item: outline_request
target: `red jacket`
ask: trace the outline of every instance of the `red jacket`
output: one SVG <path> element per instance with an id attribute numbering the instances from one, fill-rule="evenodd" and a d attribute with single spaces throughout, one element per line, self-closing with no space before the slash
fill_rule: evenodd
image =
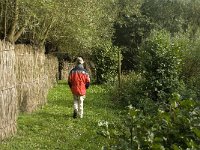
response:
<path id="1" fill-rule="evenodd" d="M 68 83 L 73 94 L 80 96 L 85 95 L 86 93 L 86 89 L 89 87 L 90 81 L 89 75 L 86 69 L 83 68 L 83 65 L 80 64 L 74 68 L 70 71 L 68 79 Z"/>

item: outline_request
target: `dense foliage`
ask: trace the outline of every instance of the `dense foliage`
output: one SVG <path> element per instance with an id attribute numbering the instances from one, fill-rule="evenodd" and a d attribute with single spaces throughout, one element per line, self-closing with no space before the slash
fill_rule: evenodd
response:
<path id="1" fill-rule="evenodd" d="M 138 55 L 138 47 L 140 47 L 142 42 L 147 38 L 152 30 L 159 30 L 163 29 L 169 31 L 171 35 L 176 36 L 180 32 L 187 33 L 190 29 L 191 33 L 191 37 L 197 33 L 199 26 L 199 14 L 198 12 L 200 8 L 199 1 L 187 0 L 188 1 L 182 0 L 172 0 L 174 1 L 164 0 L 161 1 L 157 0 L 146 0 L 142 1 L 133 1 L 125 4 L 130 6 L 133 2 L 137 8 L 135 12 L 135 7 L 129 8 L 129 10 L 133 10 L 131 14 L 130 11 L 121 11 L 120 20 L 115 22 L 115 31 L 114 44 L 124 48 L 125 49 L 122 53 L 124 58 L 122 62 L 122 69 L 128 71 L 126 70 L 131 70 L 138 71 L 138 66 L 140 61 Z"/>
<path id="2" fill-rule="evenodd" d="M 112 34 L 112 23 L 117 13 L 115 13 L 116 8 L 115 5 L 116 2 L 111 0 L 100 1 L 96 0 L 87 0 L 89 1 L 81 0 L 67 0 L 63 1 L 55 0 L 56 1 L 37 0 L 33 1 L 29 0 L 2 0 L 0 3 L 0 35 L 1 39 L 5 39 L 11 42 L 24 43 L 29 43 L 37 45 L 43 45 L 47 42 L 52 43 L 61 51 L 73 52 L 76 53 L 83 53 L 92 47 L 97 45 L 101 45 L 102 42 L 108 39 Z M 111 14 L 111 10 L 113 10 Z"/>
<path id="3" fill-rule="evenodd" d="M 177 91 L 179 87 L 179 82 L 180 66 L 181 60 L 180 56 L 181 46 L 176 43 L 173 42 L 173 39 L 170 38 L 170 34 L 166 32 L 162 31 L 160 32 L 153 32 L 150 36 L 144 43 L 142 46 L 141 53 L 141 69 L 146 80 L 145 89 L 142 90 L 146 90 L 149 97 L 154 100 L 158 100 L 162 101 L 168 98 L 173 92 L 177 92 Z"/>
<path id="4" fill-rule="evenodd" d="M 199 86 L 200 82 L 199 78 L 200 70 L 200 49 L 199 47 L 200 35 L 197 31 L 194 37 L 190 39 L 189 37 L 191 37 L 191 34 L 187 35 L 181 35 L 181 38 L 180 38 L 184 44 L 185 50 L 183 54 L 183 61 L 182 66 L 181 77 L 183 80 L 185 84 L 186 88 L 184 93 L 182 94 L 187 98 L 199 99 L 200 95 L 199 94 Z"/>
<path id="5" fill-rule="evenodd" d="M 120 62 L 118 55 L 121 51 L 122 59 L 122 71 L 124 74 L 120 79 L 120 70 L 118 76 L 122 84 L 115 87 L 110 87 L 113 103 L 119 106 L 129 106 L 127 112 L 120 112 L 125 123 L 112 123 L 105 121 L 99 123 L 99 129 L 102 130 L 101 134 L 108 139 L 108 145 L 103 149 L 172 149 L 176 150 L 189 149 L 199 149 L 200 135 L 199 117 L 200 83 L 200 18 L 200 2 L 197 0 L 108 0 L 101 1 L 97 0 L 65 0 L 61 1 L 57 0 L 52 1 L 42 0 L 2 0 L 0 3 L 0 38 L 15 43 L 23 43 L 46 46 L 48 53 L 56 51 L 61 61 L 64 59 L 73 60 L 78 54 L 94 62 L 96 69 L 96 80 L 99 84 L 111 81 L 116 81 L 117 67 Z"/>
<path id="6" fill-rule="evenodd" d="M 107 122 L 107 123 L 100 127 L 103 132 L 108 134 L 104 134 L 109 140 L 109 146 L 105 146 L 106 148 L 111 149 L 138 149 L 167 150 L 171 149 L 176 150 L 195 149 L 199 149 L 200 135 L 200 129 L 199 122 L 200 116 L 199 109 L 199 103 L 192 100 L 180 100 L 180 96 L 174 93 L 170 99 L 169 98 L 170 103 L 166 104 L 155 104 L 151 106 L 148 110 L 137 109 L 131 105 L 127 108 L 127 111 L 124 116 L 124 124 L 119 127 L 115 122 L 115 124 Z M 140 106 L 147 107 L 146 103 L 140 103 Z M 148 103 L 152 103 L 150 100 Z"/>
<path id="7" fill-rule="evenodd" d="M 99 83 L 111 82 L 115 80 L 115 78 L 117 70 L 117 61 L 118 63 L 117 57 L 118 59 L 117 55 L 119 50 L 117 47 L 112 46 L 112 43 L 107 43 L 103 45 L 103 47 L 96 48 L 93 50 L 92 59 L 93 61 L 96 65 L 96 82 Z"/>
<path id="8" fill-rule="evenodd" d="M 156 30 L 165 29 L 175 36 L 179 32 L 188 32 L 189 27 L 191 30 L 191 36 L 195 36 L 199 26 L 199 13 L 200 6 L 198 1 L 188 0 L 189 1 L 179 0 L 170 1 L 166 0 L 161 1 L 155 0 L 106 0 L 102 1 L 94 0 L 66 0 L 62 1 L 56 0 L 54 1 L 38 0 L 33 1 L 29 0 L 2 0 L 0 3 L 0 38 L 5 39 L 12 42 L 46 46 L 46 51 L 47 53 L 56 51 L 59 54 L 68 55 L 66 56 L 70 60 L 79 55 L 89 58 L 94 58 L 93 54 L 96 55 L 93 50 L 105 48 L 104 44 L 112 41 L 112 45 L 119 47 L 122 51 L 123 58 L 122 63 L 122 70 L 128 71 L 132 70 L 137 71 L 140 67 L 140 60 L 139 56 L 140 52 L 140 47 L 143 42 L 149 35 L 152 30 Z M 97 76 L 106 76 L 101 70 Z M 101 66 L 97 62 L 96 66 Z"/>
<path id="9" fill-rule="evenodd" d="M 194 100 L 190 98 L 185 99 L 183 96 L 176 92 L 169 94 L 168 98 L 163 96 L 163 101 L 156 101 L 152 100 L 150 96 L 142 89 L 146 85 L 146 81 L 142 75 L 133 73 L 135 74 L 124 75 L 123 77 L 121 90 L 119 91 L 118 87 L 111 90 L 112 100 L 116 105 L 125 107 L 127 105 L 126 110 L 121 112 L 121 116 L 125 119 L 123 124 L 116 122 L 110 122 L 108 121 L 99 127 L 104 134 L 105 138 L 108 138 L 109 144 L 104 148 L 113 149 L 151 149 L 155 150 L 159 149 L 166 150 L 171 149 L 175 150 L 194 149 L 199 149 L 200 135 L 200 121 L 199 123 L 200 115 L 200 104 L 198 100 Z M 118 92 L 122 93 L 120 95 L 116 94 Z M 187 94 L 191 97 L 193 95 Z"/>

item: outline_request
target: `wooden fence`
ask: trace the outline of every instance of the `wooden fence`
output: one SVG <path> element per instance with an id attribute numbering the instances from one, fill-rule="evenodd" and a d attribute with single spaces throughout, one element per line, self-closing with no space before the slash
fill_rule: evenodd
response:
<path id="1" fill-rule="evenodd" d="M 62 80 L 67 80 L 68 79 L 68 75 L 70 71 L 74 66 L 74 64 L 72 63 L 65 62 L 64 61 L 63 66 L 61 73 Z"/>
<path id="2" fill-rule="evenodd" d="M 15 86 L 16 82 L 15 67 L 14 69 L 15 63 L 15 59 L 14 46 L 9 43 L 1 42 L 0 40 L 0 140 L 1 140 L 11 135 L 15 134 L 16 130 L 17 109 L 17 100 L 16 102 L 17 96 L 17 91 Z"/>
<path id="3" fill-rule="evenodd" d="M 34 111 L 39 107 L 44 105 L 46 103 L 47 99 L 48 90 L 56 83 L 56 77 L 58 70 L 58 60 L 53 56 L 48 56 L 44 54 L 44 52 L 39 49 L 24 45 L 11 45 L 10 43 L 0 42 L 0 140 L 12 135 L 16 132 L 16 121 L 19 111 L 26 112 L 30 113 Z"/>
<path id="4" fill-rule="evenodd" d="M 20 45 L 16 45 L 15 49 L 16 57 L 16 74 L 17 82 L 18 102 L 20 111 L 25 112 L 31 112 L 38 108 L 38 106 L 41 106 L 45 104 L 47 99 L 46 97 L 49 89 L 55 82 L 58 65 L 57 59 L 54 58 L 56 57 L 51 56 L 47 56 L 40 50 L 36 48 L 36 49 L 30 46 Z"/>

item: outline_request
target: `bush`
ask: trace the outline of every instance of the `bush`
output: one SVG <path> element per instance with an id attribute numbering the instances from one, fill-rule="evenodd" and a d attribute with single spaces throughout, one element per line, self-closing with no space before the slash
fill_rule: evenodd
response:
<path id="1" fill-rule="evenodd" d="M 140 74 L 137 74 L 132 72 L 132 73 L 127 74 L 123 74 L 121 77 L 121 87 L 119 90 L 118 85 L 118 84 L 115 85 L 111 91 L 112 98 L 114 101 L 118 101 L 122 106 L 126 106 L 130 104 L 136 104 L 138 102 L 138 98 L 139 100 L 142 94 L 143 96 L 142 85 L 141 87 L 143 80 L 142 82 L 142 78 Z M 112 94 L 113 93 L 115 94 Z M 119 94 L 116 94 L 117 93 Z"/>
<path id="2" fill-rule="evenodd" d="M 161 149 L 168 149 L 181 150 L 190 149 L 194 150 L 196 149 L 200 149 L 200 144 L 199 146 L 200 140 L 200 113 L 199 103 L 195 101 L 191 100 L 180 100 L 180 96 L 177 94 L 173 94 L 169 100 L 169 104 L 167 105 L 163 103 L 158 105 L 158 109 L 154 112 L 149 111 L 148 113 L 144 113 L 142 110 L 129 106 L 127 110 L 127 117 L 123 116 L 125 123 L 120 125 L 120 128 L 116 128 L 118 127 L 117 123 L 113 128 L 112 124 L 107 123 L 107 127 L 106 131 L 109 136 L 110 145 L 106 148 L 117 149 L 150 149 L 154 150 Z M 117 132 L 119 134 L 113 134 Z"/>
<path id="3" fill-rule="evenodd" d="M 113 47 L 112 44 L 108 44 L 110 43 L 106 44 L 100 48 L 95 48 L 92 55 L 92 59 L 96 66 L 96 79 L 97 83 L 104 83 L 109 81 L 113 81 L 114 80 L 116 75 L 117 75 L 118 58 L 117 51 L 118 53 L 118 49 L 117 47 Z"/>
<path id="4" fill-rule="evenodd" d="M 173 42 L 169 33 L 165 31 L 153 31 L 150 36 L 143 44 L 141 48 L 141 71 L 146 79 L 145 88 L 144 90 L 148 92 L 148 97 L 156 101 L 160 101 L 167 100 L 172 93 L 176 91 L 178 91 L 179 85 L 180 64 L 181 60 L 180 53 L 180 49 L 179 45 Z"/>
<path id="5" fill-rule="evenodd" d="M 183 39 L 184 36 L 187 40 L 184 41 L 185 46 L 186 48 L 183 53 L 183 60 L 181 73 L 181 77 L 183 80 L 186 86 L 186 90 L 193 93 L 192 96 L 192 98 L 196 99 L 200 99 L 200 78 L 199 76 L 200 72 L 200 42 L 199 44 L 200 38 L 200 31 L 196 33 L 196 36 L 191 39 L 191 35 L 186 34 L 181 37 Z"/>
<path id="6" fill-rule="evenodd" d="M 131 72 L 127 74 L 123 74 L 121 78 L 121 88 L 119 89 L 117 84 L 114 86 L 110 87 L 110 92 L 111 98 L 115 104 L 124 108 L 125 107 L 129 105 L 131 105 L 138 109 L 140 109 L 144 111 L 144 112 L 148 112 L 150 108 L 153 112 L 155 106 L 156 107 L 157 107 L 153 101 L 147 97 L 147 95 L 144 90 L 143 92 L 143 88 L 145 81 L 141 74 Z M 117 93 L 119 94 L 116 94 Z"/>

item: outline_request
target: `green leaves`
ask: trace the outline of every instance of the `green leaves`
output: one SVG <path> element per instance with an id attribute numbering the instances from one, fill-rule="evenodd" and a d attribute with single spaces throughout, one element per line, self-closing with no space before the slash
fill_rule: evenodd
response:
<path id="1" fill-rule="evenodd" d="M 97 83 L 102 83 L 110 81 L 112 82 L 116 80 L 115 79 L 117 72 L 117 68 L 118 56 L 117 56 L 119 48 L 113 46 L 111 42 L 106 42 L 108 43 L 104 43 L 101 47 L 97 48 L 99 47 L 93 49 L 92 59 L 96 65 L 96 79 Z"/>
<path id="2" fill-rule="evenodd" d="M 192 128 L 192 130 L 199 139 L 200 137 L 200 129 L 196 128 Z"/>
<path id="3" fill-rule="evenodd" d="M 141 67 L 142 65 L 141 71 L 145 72 L 144 73 L 144 77 L 145 77 L 147 81 L 146 84 L 146 89 L 148 92 L 150 97 L 154 100 L 158 100 L 163 101 L 167 100 L 172 93 L 177 91 L 179 84 L 179 79 L 178 79 L 180 71 L 180 64 L 181 60 L 180 57 L 181 53 L 180 53 L 178 45 L 174 45 L 174 44 L 169 33 L 165 31 L 154 31 L 148 39 L 143 43 L 141 51 Z"/>
<path id="4" fill-rule="evenodd" d="M 128 142 L 128 148 L 133 149 L 151 149 L 160 150 L 171 149 L 175 150 L 192 149 L 199 149 L 200 135 L 200 128 L 199 123 L 200 114 L 193 111 L 198 112 L 199 108 L 199 102 L 191 100 L 182 100 L 174 94 L 174 98 L 170 99 L 170 105 L 163 103 L 159 103 L 159 107 L 156 112 L 149 111 L 146 113 L 141 109 L 137 109 L 131 106 L 128 108 L 127 114 L 123 114 L 124 119 L 126 124 L 120 126 L 124 128 L 122 130 L 123 136 L 118 137 L 118 135 L 115 135 L 116 140 L 121 137 L 125 137 L 123 139 Z M 189 105 L 186 107 L 180 104 L 173 108 L 169 109 L 170 106 L 174 106 L 174 102 L 179 103 L 185 102 L 186 103 L 193 103 L 193 105 Z M 108 132 L 112 129 L 109 128 Z M 160 109 L 164 107 L 166 109 Z M 110 136 L 113 137 L 112 133 Z"/>
<path id="5" fill-rule="evenodd" d="M 18 39 L 17 43 L 28 43 L 36 45 L 44 45 L 47 41 L 53 44 L 60 51 L 67 51 L 72 54 L 76 55 L 77 54 L 84 53 L 89 54 L 92 47 L 96 47 L 111 39 L 113 31 L 112 29 L 113 23 L 117 16 L 116 1 L 110 0 L 99 1 L 97 0 L 61 0 L 63 1 L 55 0 L 33 0 L 35 1 L 27 0 L 18 0 L 19 14 L 18 13 L 19 18 L 16 23 L 18 28 L 24 27 L 24 22 L 28 22 L 25 28 L 22 36 Z M 12 0 L 7 0 L 7 6 L 4 7 L 6 1 L 0 2 L 1 17 L 0 15 L 0 38 L 4 32 L 4 24 L 2 20 L 5 18 L 7 24 L 6 28 L 8 31 L 10 27 L 10 23 L 13 18 L 14 14 L 12 11 L 7 12 L 6 16 L 2 16 L 6 8 L 10 10 L 14 9 Z"/>

